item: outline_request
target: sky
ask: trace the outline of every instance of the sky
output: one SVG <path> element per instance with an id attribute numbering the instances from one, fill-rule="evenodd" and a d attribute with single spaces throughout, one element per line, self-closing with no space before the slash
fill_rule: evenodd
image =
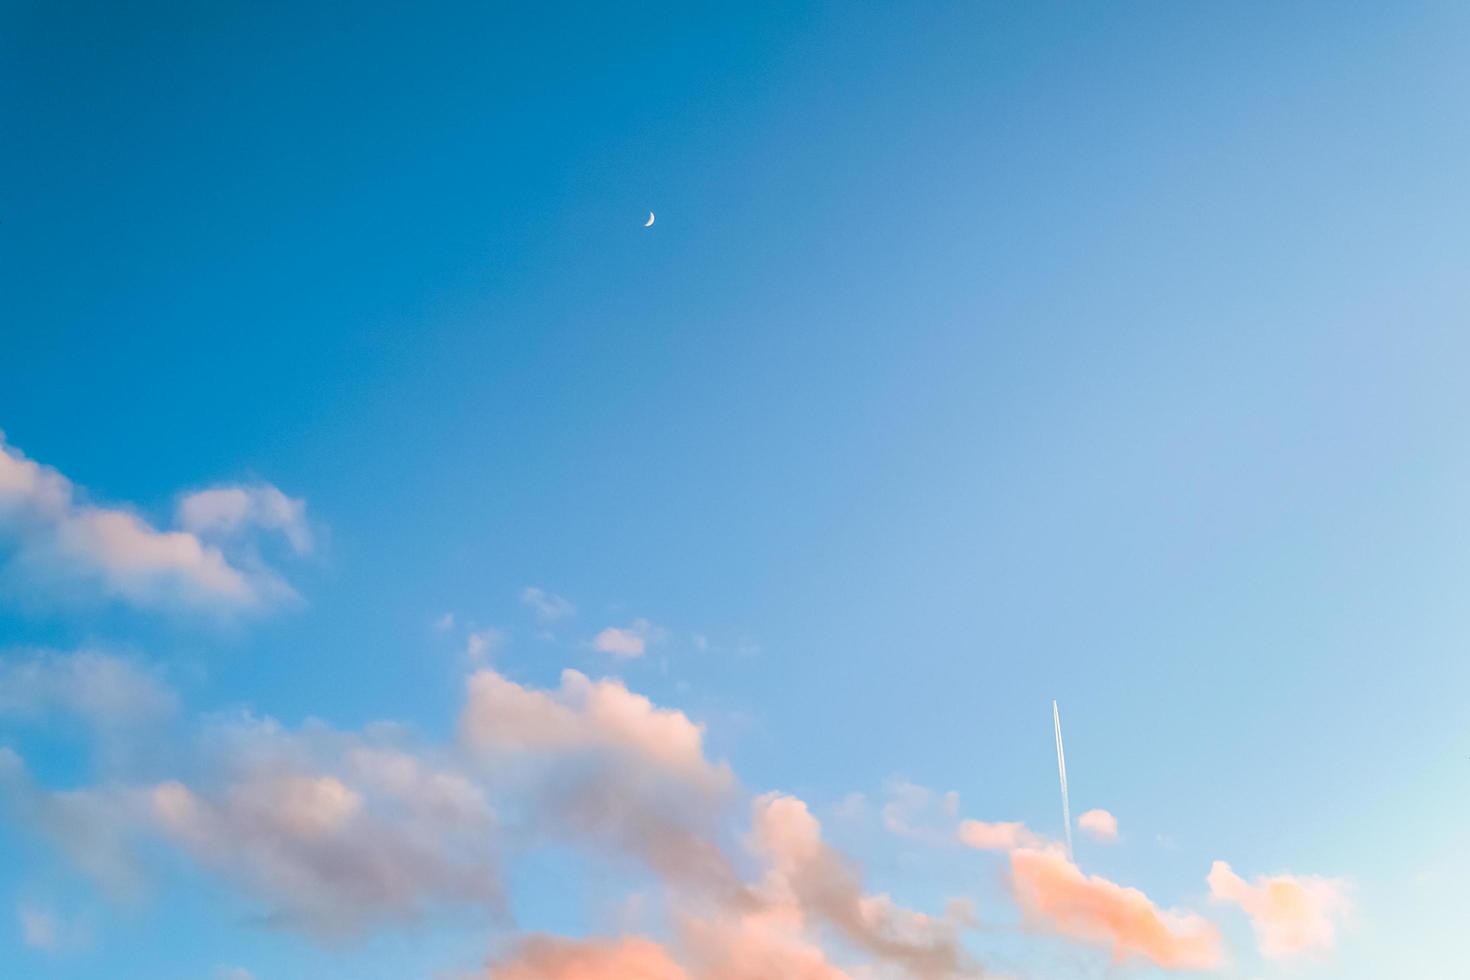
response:
<path id="1" fill-rule="evenodd" d="M 1468 9 L 1456 3 L 974 3 L 902 4 L 0 4 L 0 967 L 5 977 L 183 980 L 854 980 L 1438 977 L 1462 961 L 1470 795 L 1470 277 Z M 1060 705 L 1074 827 L 1063 826 L 1051 702 Z"/>

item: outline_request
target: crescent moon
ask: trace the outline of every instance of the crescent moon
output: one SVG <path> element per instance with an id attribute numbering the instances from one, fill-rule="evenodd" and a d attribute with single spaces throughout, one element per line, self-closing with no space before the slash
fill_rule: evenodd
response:
<path id="1" fill-rule="evenodd" d="M 650 211 L 648 218 L 643 227 L 650 227 L 654 224 L 655 220 L 655 216 L 654 212 Z"/>

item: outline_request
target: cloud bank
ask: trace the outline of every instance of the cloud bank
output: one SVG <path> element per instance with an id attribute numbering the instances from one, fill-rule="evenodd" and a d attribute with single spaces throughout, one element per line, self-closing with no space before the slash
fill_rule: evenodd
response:
<path id="1" fill-rule="evenodd" d="M 807 801 L 780 791 L 744 797 L 729 766 L 708 756 L 703 727 L 680 710 L 660 706 L 620 682 L 565 670 L 554 687 L 536 687 L 483 667 L 467 677 L 454 739 L 426 745 L 401 726 L 381 723 L 346 731 L 312 720 L 294 728 L 247 714 L 208 717 L 173 739 L 176 772 L 166 778 L 129 779 L 124 772 L 76 788 L 50 789 L 35 782 L 18 753 L 0 746 L 0 789 L 21 821 L 52 840 L 76 867 L 120 893 L 181 863 L 238 891 L 272 925 L 335 940 L 429 920 L 445 910 L 466 910 L 505 927 L 505 860 L 544 845 L 562 847 L 654 883 L 655 927 L 575 939 L 514 931 L 476 974 L 486 980 L 591 980 L 646 977 L 656 980 L 947 980 L 988 975 L 963 942 L 975 919 L 967 900 L 953 896 L 938 913 L 915 909 L 866 884 L 861 866 L 830 843 Z M 1049 934 L 1107 954 L 1114 964 L 1208 971 L 1226 962 L 1220 931 L 1198 912 L 1161 906 L 1140 890 L 1083 871 L 1058 843 L 1018 823 L 960 819 L 958 797 L 895 781 L 880 815 L 884 828 L 912 843 L 1000 852 L 1007 861 L 1007 888 L 1024 931 Z M 130 661 L 86 651 L 0 662 L 0 714 L 64 712 L 86 720 L 103 745 L 129 731 L 177 718 L 176 698 L 155 674 Z M 1250 915 L 1266 956 L 1330 949 L 1345 901 L 1341 883 L 1281 874 L 1245 882 L 1221 861 L 1209 872 L 1210 893 Z M 161 866 L 160 849 L 176 859 Z"/>

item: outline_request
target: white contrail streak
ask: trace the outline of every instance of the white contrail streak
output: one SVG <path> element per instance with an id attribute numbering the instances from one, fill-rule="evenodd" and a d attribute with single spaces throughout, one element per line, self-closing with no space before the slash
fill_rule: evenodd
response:
<path id="1" fill-rule="evenodd" d="M 1069 861 L 1073 859 L 1073 850 L 1067 775 L 1061 726 L 1057 702 L 1053 700 L 1053 717 L 1059 775 L 1067 852 Z"/>

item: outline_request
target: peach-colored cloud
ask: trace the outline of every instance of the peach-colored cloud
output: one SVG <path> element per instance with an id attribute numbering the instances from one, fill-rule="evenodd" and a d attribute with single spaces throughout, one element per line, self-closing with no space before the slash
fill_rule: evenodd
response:
<path id="1" fill-rule="evenodd" d="M 768 909 L 741 915 L 684 921 L 681 932 L 688 959 L 694 966 L 692 975 L 704 980 L 849 980 L 849 975 L 831 963 L 820 947 L 803 937 L 800 913 L 781 909 Z"/>
<path id="2" fill-rule="evenodd" d="M 627 627 L 607 627 L 597 633 L 592 642 L 593 649 L 609 654 L 621 659 L 638 658 L 644 655 L 649 644 L 656 642 L 665 636 L 665 631 L 648 620 L 640 618 L 635 620 Z"/>
<path id="3" fill-rule="evenodd" d="M 1212 969 L 1222 964 L 1222 952 L 1219 931 L 1202 916 L 1157 908 L 1144 893 L 1097 876 L 1087 876 L 1058 851 L 1023 848 L 1011 852 L 1012 885 L 1015 898 L 1029 924 L 1076 940 L 1110 947 L 1116 963 L 1137 957 L 1167 969 Z"/>
<path id="4" fill-rule="evenodd" d="M 467 703 L 460 722 L 462 736 L 473 749 L 490 754 L 535 752 L 554 753 L 610 753 L 640 762 L 706 790 L 721 790 L 733 782 L 727 765 L 710 763 L 703 751 L 703 727 L 676 710 L 657 708 L 649 699 L 631 692 L 617 680 L 593 681 L 574 669 L 562 672 L 560 689 L 545 691 L 524 687 L 487 668 L 476 672 L 469 681 Z"/>
<path id="5" fill-rule="evenodd" d="M 161 531 L 129 509 L 102 507 L 82 502 L 74 485 L 63 474 L 31 460 L 6 443 L 0 433 L 0 531 L 15 539 L 12 554 L 4 570 L 20 595 L 67 600 L 86 594 L 152 608 L 178 607 L 222 613 L 256 609 L 294 598 L 295 592 L 248 550 L 230 557 L 222 547 L 227 532 L 207 540 L 190 527 Z M 304 542 L 305 524 L 294 519 L 281 524 L 274 515 L 253 522 L 285 534 L 296 543 Z M 298 514 L 305 504 L 290 500 L 269 484 L 240 490 L 248 499 L 279 498 Z M 203 510 L 218 513 L 219 507 L 212 504 Z M 237 488 L 219 488 L 221 494 Z"/>
<path id="6" fill-rule="evenodd" d="M 1326 952 L 1335 946 L 1336 921 L 1347 913 L 1350 906 L 1346 884 L 1339 880 L 1310 876 L 1304 877 L 1287 874 L 1258 876 L 1253 884 L 1239 877 L 1225 861 L 1214 861 L 1207 879 L 1212 896 L 1217 900 L 1238 904 L 1251 919 L 1262 955 L 1272 958 L 1284 958 L 1310 952 Z"/>
<path id="7" fill-rule="evenodd" d="M 993 850 L 1010 851 L 1021 848 L 1043 849 L 1051 845 L 1047 840 L 1031 831 L 1019 822 L 1001 822 L 991 823 L 967 818 L 959 824 L 957 835 L 960 841 L 970 847 L 982 850 Z"/>
<path id="8" fill-rule="evenodd" d="M 1107 842 L 1114 842 L 1118 840 L 1118 823 L 1116 817 L 1108 811 L 1103 809 L 1091 809 L 1080 815 L 1077 819 L 1077 825 L 1080 830 L 1097 840 Z"/>
<path id="9" fill-rule="evenodd" d="M 688 975 L 658 944 L 643 938 L 631 937 L 613 941 L 577 941 L 548 937 L 535 937 L 524 942 L 513 955 L 490 966 L 488 973 L 489 980 L 688 980 Z"/>

